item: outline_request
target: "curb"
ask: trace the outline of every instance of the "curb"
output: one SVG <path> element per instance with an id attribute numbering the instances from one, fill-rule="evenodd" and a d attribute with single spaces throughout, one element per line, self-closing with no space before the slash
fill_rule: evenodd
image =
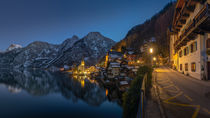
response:
<path id="1" fill-rule="evenodd" d="M 154 85 L 153 86 L 155 93 L 155 94 L 157 98 L 158 105 L 160 110 L 161 117 L 163 118 L 167 118 L 165 114 L 165 112 L 163 106 L 162 106 L 159 94 L 159 90 L 157 86 L 156 79 L 157 81 L 157 73 L 158 72 L 154 71 L 155 76 L 153 78 Z"/>

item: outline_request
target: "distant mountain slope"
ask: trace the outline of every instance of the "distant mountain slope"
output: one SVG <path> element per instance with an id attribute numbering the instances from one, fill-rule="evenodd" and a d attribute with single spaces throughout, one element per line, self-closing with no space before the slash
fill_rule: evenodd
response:
<path id="1" fill-rule="evenodd" d="M 45 66 L 48 62 L 57 56 L 57 52 L 58 52 L 59 45 L 55 45 L 44 42 L 37 41 L 28 45 L 27 47 L 23 48 L 21 52 L 14 58 L 13 65 L 14 66 L 17 68 L 22 67 L 37 68 L 41 68 Z"/>
<path id="2" fill-rule="evenodd" d="M 156 39 L 159 46 L 159 52 L 166 56 L 168 53 L 167 51 L 169 50 L 169 42 L 167 39 L 167 30 L 172 22 L 174 12 L 175 4 L 176 3 L 172 2 L 166 5 L 163 10 L 162 10 L 150 19 L 146 21 L 142 24 L 136 26 L 131 29 L 127 34 L 125 38 L 115 45 L 115 48 L 120 48 L 121 46 L 126 44 L 126 47 L 131 47 L 137 50 L 139 50 L 140 46 L 146 41 L 151 40 L 149 39 L 154 38 Z M 166 52 L 164 52 L 165 50 Z"/>
<path id="3" fill-rule="evenodd" d="M 101 35 L 99 32 L 92 32 L 88 34 L 88 35 L 81 39 L 76 42 L 75 43 L 73 47 L 68 49 L 69 50 L 64 51 L 60 57 L 53 65 L 58 65 L 56 66 L 63 65 L 72 65 L 73 63 L 78 64 L 78 60 L 80 60 L 84 59 L 87 65 L 92 65 L 96 64 L 99 60 L 100 59 L 105 55 L 108 50 L 112 48 L 112 47 L 115 43 L 114 41 Z"/>
<path id="4" fill-rule="evenodd" d="M 58 45 L 55 45 L 44 42 L 37 41 L 30 44 L 26 47 L 22 48 L 15 48 L 9 51 L 3 52 L 5 53 L 0 53 L 0 68 L 47 68 L 53 66 L 61 67 L 65 65 L 79 64 L 82 59 L 84 58 L 87 65 L 95 65 L 106 53 L 115 43 L 114 41 L 101 35 L 99 32 L 92 32 L 80 40 L 77 36 L 73 36 L 72 38 L 65 40 L 62 44 Z"/>

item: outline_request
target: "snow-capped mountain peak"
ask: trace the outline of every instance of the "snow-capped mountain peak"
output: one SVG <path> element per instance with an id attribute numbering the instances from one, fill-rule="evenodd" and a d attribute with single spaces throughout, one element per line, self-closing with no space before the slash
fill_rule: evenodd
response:
<path id="1" fill-rule="evenodd" d="M 104 36 L 99 32 L 91 32 L 87 34 L 84 38 L 87 39 L 95 39 L 93 38 L 97 39 L 104 38 Z"/>
<path id="2" fill-rule="evenodd" d="M 22 48 L 22 46 L 17 44 L 12 44 L 8 47 L 7 51 L 10 51 L 15 49 Z"/>

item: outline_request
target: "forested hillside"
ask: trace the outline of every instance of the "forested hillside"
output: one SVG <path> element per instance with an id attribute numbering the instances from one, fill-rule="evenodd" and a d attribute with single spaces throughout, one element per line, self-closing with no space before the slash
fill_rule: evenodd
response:
<path id="1" fill-rule="evenodd" d="M 121 48 L 121 46 L 125 46 L 130 48 L 134 48 L 135 50 L 139 50 L 140 46 L 146 41 L 150 40 L 151 38 L 156 39 L 159 51 L 163 56 L 167 56 L 169 52 L 169 41 L 167 38 L 167 30 L 170 26 L 172 22 L 173 18 L 175 3 L 176 2 L 170 2 L 158 13 L 151 18 L 152 19 L 147 20 L 142 24 L 135 26 L 130 30 L 128 32 L 125 38 L 116 44 L 115 47 L 117 49 Z"/>

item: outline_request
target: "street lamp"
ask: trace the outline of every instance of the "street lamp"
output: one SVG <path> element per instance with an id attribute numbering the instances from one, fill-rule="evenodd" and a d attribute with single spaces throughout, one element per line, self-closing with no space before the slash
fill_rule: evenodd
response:
<path id="1" fill-rule="evenodd" d="M 149 50 L 152 55 L 153 52 L 153 48 L 150 48 Z"/>
<path id="2" fill-rule="evenodd" d="M 156 57 L 153 57 L 153 60 L 156 61 Z"/>
<path id="3" fill-rule="evenodd" d="M 150 58 L 150 63 L 152 67 L 152 60 L 153 60 L 152 56 L 153 52 L 153 48 L 149 48 Z"/>

